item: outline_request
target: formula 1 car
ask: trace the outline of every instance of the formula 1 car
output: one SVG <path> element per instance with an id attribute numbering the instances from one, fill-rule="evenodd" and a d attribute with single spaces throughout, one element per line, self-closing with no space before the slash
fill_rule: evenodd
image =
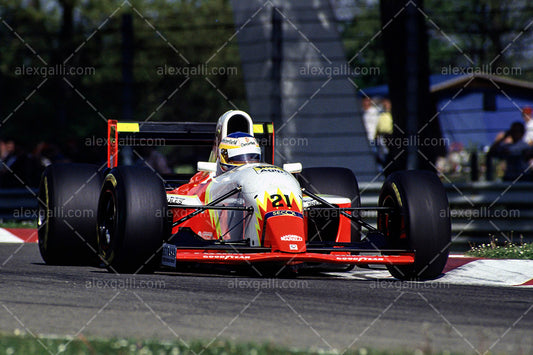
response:
<path id="1" fill-rule="evenodd" d="M 384 264 L 395 278 L 404 280 L 437 278 L 441 274 L 447 260 L 451 237 L 449 206 L 444 188 L 436 175 L 426 171 L 402 171 L 391 174 L 384 183 L 380 193 L 378 207 L 361 207 L 358 184 L 352 171 L 345 168 L 320 167 L 302 168 L 300 163 L 286 164 L 281 167 L 274 165 L 274 132 L 272 123 L 255 124 L 246 112 L 236 110 L 227 112 L 215 123 L 169 123 L 108 122 L 108 159 L 106 168 L 84 164 L 52 164 L 43 173 L 39 193 L 39 246 L 42 257 L 49 264 L 80 264 L 93 262 L 96 254 L 110 271 L 122 273 L 151 272 L 161 266 L 173 268 L 185 263 L 195 263 L 302 268 L 334 264 L 342 266 Z M 214 145 L 209 160 L 197 164 L 198 172 L 187 181 L 175 176 L 162 176 L 149 167 L 117 165 L 119 148 L 127 144 L 134 147 L 156 138 L 164 140 L 164 144 Z M 254 159 L 237 164 L 226 171 L 222 168 L 231 154 L 242 157 L 255 155 Z M 377 213 L 377 226 L 370 225 L 363 217 L 364 211 L 372 210 Z"/>

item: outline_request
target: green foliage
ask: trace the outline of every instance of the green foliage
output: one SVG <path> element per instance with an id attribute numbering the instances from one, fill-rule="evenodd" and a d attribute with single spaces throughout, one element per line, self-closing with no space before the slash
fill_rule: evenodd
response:
<path id="1" fill-rule="evenodd" d="M 492 65 L 493 70 L 499 67 L 522 66 L 525 62 L 526 56 L 525 46 L 530 40 L 531 34 L 528 30 L 533 9 L 526 1 L 486 0 L 464 1 L 425 0 L 425 6 L 429 18 L 434 21 L 435 25 L 428 23 L 430 38 L 431 65 L 435 73 L 439 68 L 450 65 L 469 67 L 471 66 Z M 522 74 L 532 80 L 533 75 L 524 66 Z"/>
<path id="2" fill-rule="evenodd" d="M 458 67 L 470 68 L 476 66 L 491 65 L 494 73 L 498 68 L 518 67 L 517 71 L 505 75 L 533 80 L 533 69 L 528 59 L 530 50 L 528 44 L 531 40 L 531 18 L 533 14 L 533 8 L 527 1 L 485 0 L 467 1 L 425 0 L 423 12 L 427 15 L 426 24 L 429 40 L 430 68 L 431 74 L 443 74 L 443 68 Z M 348 60 L 353 58 L 352 66 L 377 67 L 381 69 L 381 75 L 355 78 L 357 85 L 370 86 L 385 83 L 386 75 L 384 63 L 384 57 L 380 32 L 382 28 L 379 13 L 379 1 L 354 0 L 356 11 L 353 20 L 343 25 L 342 34 Z"/>
<path id="3" fill-rule="evenodd" d="M 493 240 L 489 243 L 470 248 L 472 249 L 466 253 L 468 255 L 478 257 L 490 258 L 499 259 L 529 259 L 533 260 L 533 244 L 529 243 L 518 243 L 520 244 L 506 242 L 504 245 L 498 245 L 497 240 Z"/>
<path id="4" fill-rule="evenodd" d="M 77 339 L 46 338 L 42 337 L 34 338 L 28 335 L 0 335 L 0 352 L 7 355 L 18 354 L 39 354 L 54 353 L 82 355 L 87 354 L 117 354 L 121 355 L 134 354 L 170 354 L 174 355 L 185 354 L 196 354 L 200 353 L 208 355 L 223 354 L 248 355 L 291 354 L 295 355 L 314 354 L 337 354 L 339 351 L 316 351 L 295 349 L 267 343 L 262 344 L 252 343 L 238 343 L 226 341 L 216 341 L 212 343 L 204 341 L 194 341 L 187 344 L 182 341 L 164 342 L 153 340 L 119 339 L 87 339 L 81 335 Z M 345 351 L 345 354 L 362 355 L 404 355 L 413 354 L 413 351 L 403 350 L 382 350 L 363 348 Z M 446 354 L 450 355 L 453 353 L 446 352 L 431 352 L 431 354 Z M 414 354 L 424 354 L 423 350 L 416 350 Z"/>
<path id="5" fill-rule="evenodd" d="M 386 78 L 385 65 L 385 60 L 382 45 L 382 39 L 380 35 L 376 35 L 381 31 L 381 24 L 379 12 L 379 1 L 374 2 L 359 0 L 355 1 L 357 9 L 354 19 L 349 23 L 344 24 L 342 34 L 342 38 L 345 48 L 347 60 L 352 67 L 365 68 L 379 68 L 380 75 L 371 75 L 361 76 L 353 78 L 356 84 L 363 87 L 377 85 L 384 83 Z"/>
<path id="6" fill-rule="evenodd" d="M 33 229 L 39 227 L 37 226 L 37 222 L 36 220 L 22 221 L 6 221 L 0 220 L 0 228 L 31 228 Z"/>
<path id="7" fill-rule="evenodd" d="M 92 136 L 105 136 L 105 119 L 121 119 L 123 111 L 122 56 L 122 21 L 125 14 L 131 15 L 133 22 L 133 120 L 214 121 L 222 112 L 235 107 L 246 109 L 244 86 L 234 28 L 231 8 L 228 0 L 175 1 L 165 0 L 123 2 L 119 1 L 28 1 L 2 0 L 0 15 L 8 26 L 0 26 L 0 92 L 3 104 L 0 108 L 0 129 L 3 136 L 16 137 L 20 142 L 32 145 L 42 140 L 64 144 Z M 39 69 L 58 64 L 88 70 L 82 75 L 59 75 L 44 77 L 40 75 L 20 75 L 21 67 L 34 67 Z M 189 69 L 188 75 L 161 73 L 161 67 L 172 67 L 179 70 Z M 199 75 L 191 75 L 191 70 L 204 69 Z"/>
<path id="8" fill-rule="evenodd" d="M 43 140 L 59 143 L 64 147 L 89 136 L 104 136 L 106 118 L 123 118 L 122 49 L 122 18 L 126 13 L 133 18 L 133 115 L 134 120 L 213 121 L 224 111 L 236 107 L 247 110 L 246 98 L 230 0 L 161 0 L 124 2 L 120 0 L 81 0 L 33 1 L 0 0 L 0 98 L 0 135 L 16 137 L 30 146 Z M 472 66 L 463 53 L 477 65 L 487 64 L 495 58 L 493 67 L 517 65 L 523 69 L 523 78 L 533 79 L 533 73 L 530 69 L 528 43 L 531 36 L 529 24 L 533 9 L 526 1 L 510 2 L 503 0 L 449 1 L 425 0 L 425 10 L 428 16 L 430 63 L 432 73 L 440 73 L 446 65 Z M 363 69 L 379 69 L 379 73 L 352 77 L 358 86 L 384 84 L 386 76 L 380 31 L 379 0 L 354 0 L 354 20 L 339 25 L 350 65 Z M 22 67 L 41 68 L 64 64 L 69 67 L 94 69 L 90 74 L 61 76 L 22 75 L 16 71 Z M 225 69 L 225 74 L 185 75 L 183 69 Z M 178 68 L 181 73 L 161 73 L 161 68 Z"/>

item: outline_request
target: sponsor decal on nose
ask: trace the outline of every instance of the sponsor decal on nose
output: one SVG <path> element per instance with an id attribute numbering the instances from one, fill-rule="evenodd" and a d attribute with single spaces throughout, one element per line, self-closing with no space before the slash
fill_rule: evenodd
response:
<path id="1" fill-rule="evenodd" d="M 286 235 L 281 237 L 280 239 L 283 241 L 295 242 L 299 242 L 303 241 L 303 239 L 302 237 L 297 235 L 292 235 Z"/>

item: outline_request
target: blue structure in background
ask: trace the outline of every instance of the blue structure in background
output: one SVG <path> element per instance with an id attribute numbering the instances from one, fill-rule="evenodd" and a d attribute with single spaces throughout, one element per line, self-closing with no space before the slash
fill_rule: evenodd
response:
<path id="1" fill-rule="evenodd" d="M 526 106 L 533 106 L 533 83 L 491 75 L 480 74 L 472 75 L 431 75 L 430 80 L 430 91 L 435 99 L 440 125 L 443 135 L 450 143 L 459 142 L 466 148 L 479 148 L 491 145 L 498 132 L 507 130 L 513 121 L 522 121 L 521 110 Z M 383 85 L 364 89 L 364 93 L 370 97 L 388 97 L 388 85 Z M 359 97 L 363 97 L 363 93 L 359 93 Z"/>

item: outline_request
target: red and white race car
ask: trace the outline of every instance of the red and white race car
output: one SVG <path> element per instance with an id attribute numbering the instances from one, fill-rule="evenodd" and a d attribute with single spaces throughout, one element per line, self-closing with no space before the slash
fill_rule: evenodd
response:
<path id="1" fill-rule="evenodd" d="M 161 266 L 176 267 L 183 263 L 237 264 L 295 269 L 329 264 L 350 265 L 386 264 L 392 275 L 400 279 L 433 279 L 441 274 L 448 257 L 451 235 L 448 201 L 443 186 L 435 174 L 425 171 L 402 171 L 390 175 L 383 184 L 378 207 L 361 207 L 357 180 L 351 170 L 345 168 L 323 167 L 302 168 L 299 163 L 274 166 L 274 131 L 271 123 L 254 124 L 247 113 L 237 110 L 225 112 L 216 123 L 168 123 L 108 122 L 108 163 L 103 169 L 87 164 L 50 165 L 43 174 L 39 194 L 39 247 L 43 259 L 50 264 L 88 263 L 97 255 L 110 271 L 123 273 L 152 271 Z M 119 149 L 125 144 L 135 147 L 155 138 L 168 144 L 202 145 L 214 144 L 209 161 L 198 162 L 198 172 L 187 181 L 178 176 L 162 176 L 149 167 L 117 165 Z M 366 222 L 362 216 L 368 210 L 377 211 L 377 227 Z"/>

